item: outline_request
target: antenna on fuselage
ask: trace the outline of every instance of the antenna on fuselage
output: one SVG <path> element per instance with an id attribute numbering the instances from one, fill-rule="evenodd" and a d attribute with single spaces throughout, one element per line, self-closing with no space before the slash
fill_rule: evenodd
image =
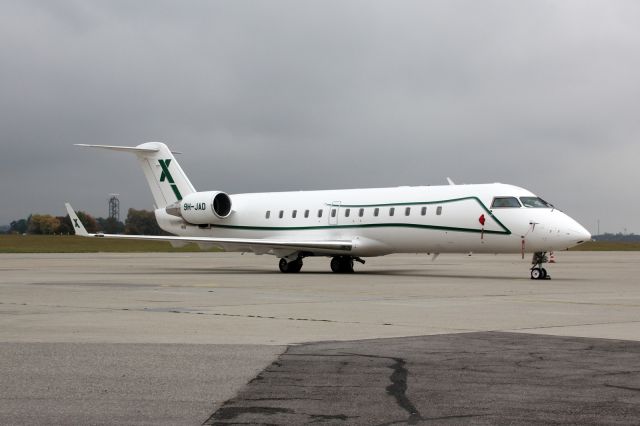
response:
<path id="1" fill-rule="evenodd" d="M 448 177 L 446 178 L 450 186 L 451 185 L 456 185 L 451 178 Z"/>

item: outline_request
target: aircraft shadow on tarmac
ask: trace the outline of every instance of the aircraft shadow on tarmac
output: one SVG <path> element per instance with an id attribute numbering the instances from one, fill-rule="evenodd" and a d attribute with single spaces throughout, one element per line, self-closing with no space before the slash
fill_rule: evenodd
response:
<path id="1" fill-rule="evenodd" d="M 343 278 L 362 276 L 369 276 L 374 277 L 379 276 L 420 278 L 431 279 L 435 278 L 456 280 L 465 279 L 477 280 L 522 281 L 531 282 L 530 278 L 526 274 L 516 277 L 503 275 L 499 276 L 493 275 L 480 275 L 444 274 L 440 273 L 436 274 L 423 270 L 414 270 L 410 269 L 402 270 L 380 270 L 358 271 L 352 274 L 337 274 L 330 271 L 304 271 L 297 274 L 283 274 L 276 270 L 272 270 L 248 268 L 182 268 L 166 268 L 150 270 L 130 271 L 116 271 L 94 272 L 95 273 L 106 275 L 143 275 L 148 276 L 157 275 L 161 276 L 176 275 L 282 275 L 283 279 L 291 277 L 292 278 L 308 276 L 336 276 Z M 578 281 L 576 280 L 563 278 L 562 281 Z"/>

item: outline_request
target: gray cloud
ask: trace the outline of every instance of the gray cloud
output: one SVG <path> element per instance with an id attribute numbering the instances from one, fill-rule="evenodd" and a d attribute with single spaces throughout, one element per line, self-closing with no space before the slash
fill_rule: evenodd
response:
<path id="1" fill-rule="evenodd" d="M 360 1 L 186 2 L 76 1 L 6 2 L 0 20 L 0 121 L 2 154 L 0 158 L 0 224 L 36 211 L 63 214 L 62 202 L 69 199 L 78 208 L 104 217 L 109 192 L 120 192 L 123 207 L 150 208 L 151 197 L 135 161 L 122 154 L 89 151 L 72 147 L 73 142 L 132 145 L 158 139 L 185 153 L 179 159 L 197 188 L 240 192 L 443 183 L 446 175 L 467 183 L 500 181 L 524 186 L 552 201 L 593 231 L 599 217 L 603 230 L 640 232 L 636 191 L 640 100 L 640 5 L 631 1 L 467 1 Z"/>

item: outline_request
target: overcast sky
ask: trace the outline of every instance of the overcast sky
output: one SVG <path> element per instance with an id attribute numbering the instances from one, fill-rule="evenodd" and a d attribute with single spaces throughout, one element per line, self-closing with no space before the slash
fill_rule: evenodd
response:
<path id="1" fill-rule="evenodd" d="M 106 216 L 109 193 L 120 193 L 123 217 L 128 207 L 152 209 L 151 195 L 133 155 L 72 147 L 74 143 L 129 145 L 158 140 L 183 153 L 178 159 L 197 189 L 247 192 L 434 184 L 445 184 L 447 175 L 459 183 L 503 182 L 523 186 L 555 204 L 595 233 L 598 218 L 602 231 L 640 233 L 640 1 L 538 1 L 176 1 L 0 1 L 0 225 L 36 212 L 63 215 L 65 201 L 96 216 Z"/>

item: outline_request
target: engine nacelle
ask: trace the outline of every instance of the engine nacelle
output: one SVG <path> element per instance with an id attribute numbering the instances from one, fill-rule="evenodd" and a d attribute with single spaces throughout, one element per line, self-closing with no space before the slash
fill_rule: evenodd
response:
<path id="1" fill-rule="evenodd" d="M 209 191 L 205 192 L 198 192 L 187 195 L 181 201 L 166 207 L 166 213 L 183 218 L 186 222 L 196 225 L 201 225 L 213 223 L 228 217 L 232 211 L 232 203 L 230 198 L 226 193 L 218 191 Z"/>

